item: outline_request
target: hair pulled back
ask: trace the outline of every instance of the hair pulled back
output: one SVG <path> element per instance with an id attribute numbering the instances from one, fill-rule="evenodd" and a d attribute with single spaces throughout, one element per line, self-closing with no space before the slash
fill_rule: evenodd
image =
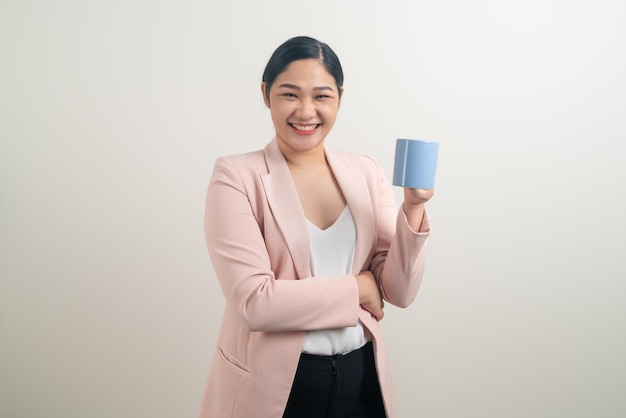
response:
<path id="1" fill-rule="evenodd" d="M 343 84 L 343 71 L 339 60 L 337 56 L 330 46 L 313 38 L 306 36 L 297 36 L 289 39 L 282 44 L 274 51 L 267 64 L 263 73 L 262 80 L 265 84 L 265 93 L 268 100 L 271 87 L 278 76 L 286 69 L 288 65 L 295 61 L 305 59 L 319 59 L 326 69 L 333 77 L 336 83 L 340 95 Z"/>

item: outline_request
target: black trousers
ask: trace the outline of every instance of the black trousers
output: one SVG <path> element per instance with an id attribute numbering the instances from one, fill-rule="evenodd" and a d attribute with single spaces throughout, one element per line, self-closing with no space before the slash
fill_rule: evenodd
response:
<path id="1" fill-rule="evenodd" d="M 386 416 L 376 370 L 372 343 L 370 342 L 363 347 L 345 355 L 331 356 L 321 356 L 302 353 L 283 418 L 385 418 Z"/>

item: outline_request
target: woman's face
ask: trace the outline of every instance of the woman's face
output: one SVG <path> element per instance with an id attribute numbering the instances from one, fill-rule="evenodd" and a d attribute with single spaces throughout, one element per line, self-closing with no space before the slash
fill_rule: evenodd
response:
<path id="1" fill-rule="evenodd" d="M 323 152 L 323 141 L 334 125 L 340 102 L 340 95 L 335 80 L 318 59 L 305 59 L 295 61 L 288 65 L 272 84 L 268 95 L 266 95 L 266 85 L 262 85 L 263 96 L 266 104 L 270 110 L 277 137 L 278 145 L 285 154 L 317 152 Z"/>

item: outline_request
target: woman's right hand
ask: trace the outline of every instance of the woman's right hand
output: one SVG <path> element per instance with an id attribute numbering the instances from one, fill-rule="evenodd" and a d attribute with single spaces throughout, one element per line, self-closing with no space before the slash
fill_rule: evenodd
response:
<path id="1" fill-rule="evenodd" d="M 363 271 L 356 276 L 356 278 L 359 294 L 359 302 L 362 307 L 373 315 L 378 321 L 382 320 L 384 314 L 383 309 L 384 305 L 378 285 L 373 275 L 370 271 Z"/>

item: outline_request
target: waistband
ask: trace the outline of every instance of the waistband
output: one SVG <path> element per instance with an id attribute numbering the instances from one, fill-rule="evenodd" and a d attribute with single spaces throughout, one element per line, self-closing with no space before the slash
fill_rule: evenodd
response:
<path id="1" fill-rule="evenodd" d="M 326 371 L 334 371 L 340 369 L 344 369 L 359 363 L 363 364 L 364 361 L 368 358 L 373 358 L 373 345 L 371 341 L 365 344 L 364 346 L 349 353 L 345 354 L 327 356 L 302 353 L 298 367 Z"/>

